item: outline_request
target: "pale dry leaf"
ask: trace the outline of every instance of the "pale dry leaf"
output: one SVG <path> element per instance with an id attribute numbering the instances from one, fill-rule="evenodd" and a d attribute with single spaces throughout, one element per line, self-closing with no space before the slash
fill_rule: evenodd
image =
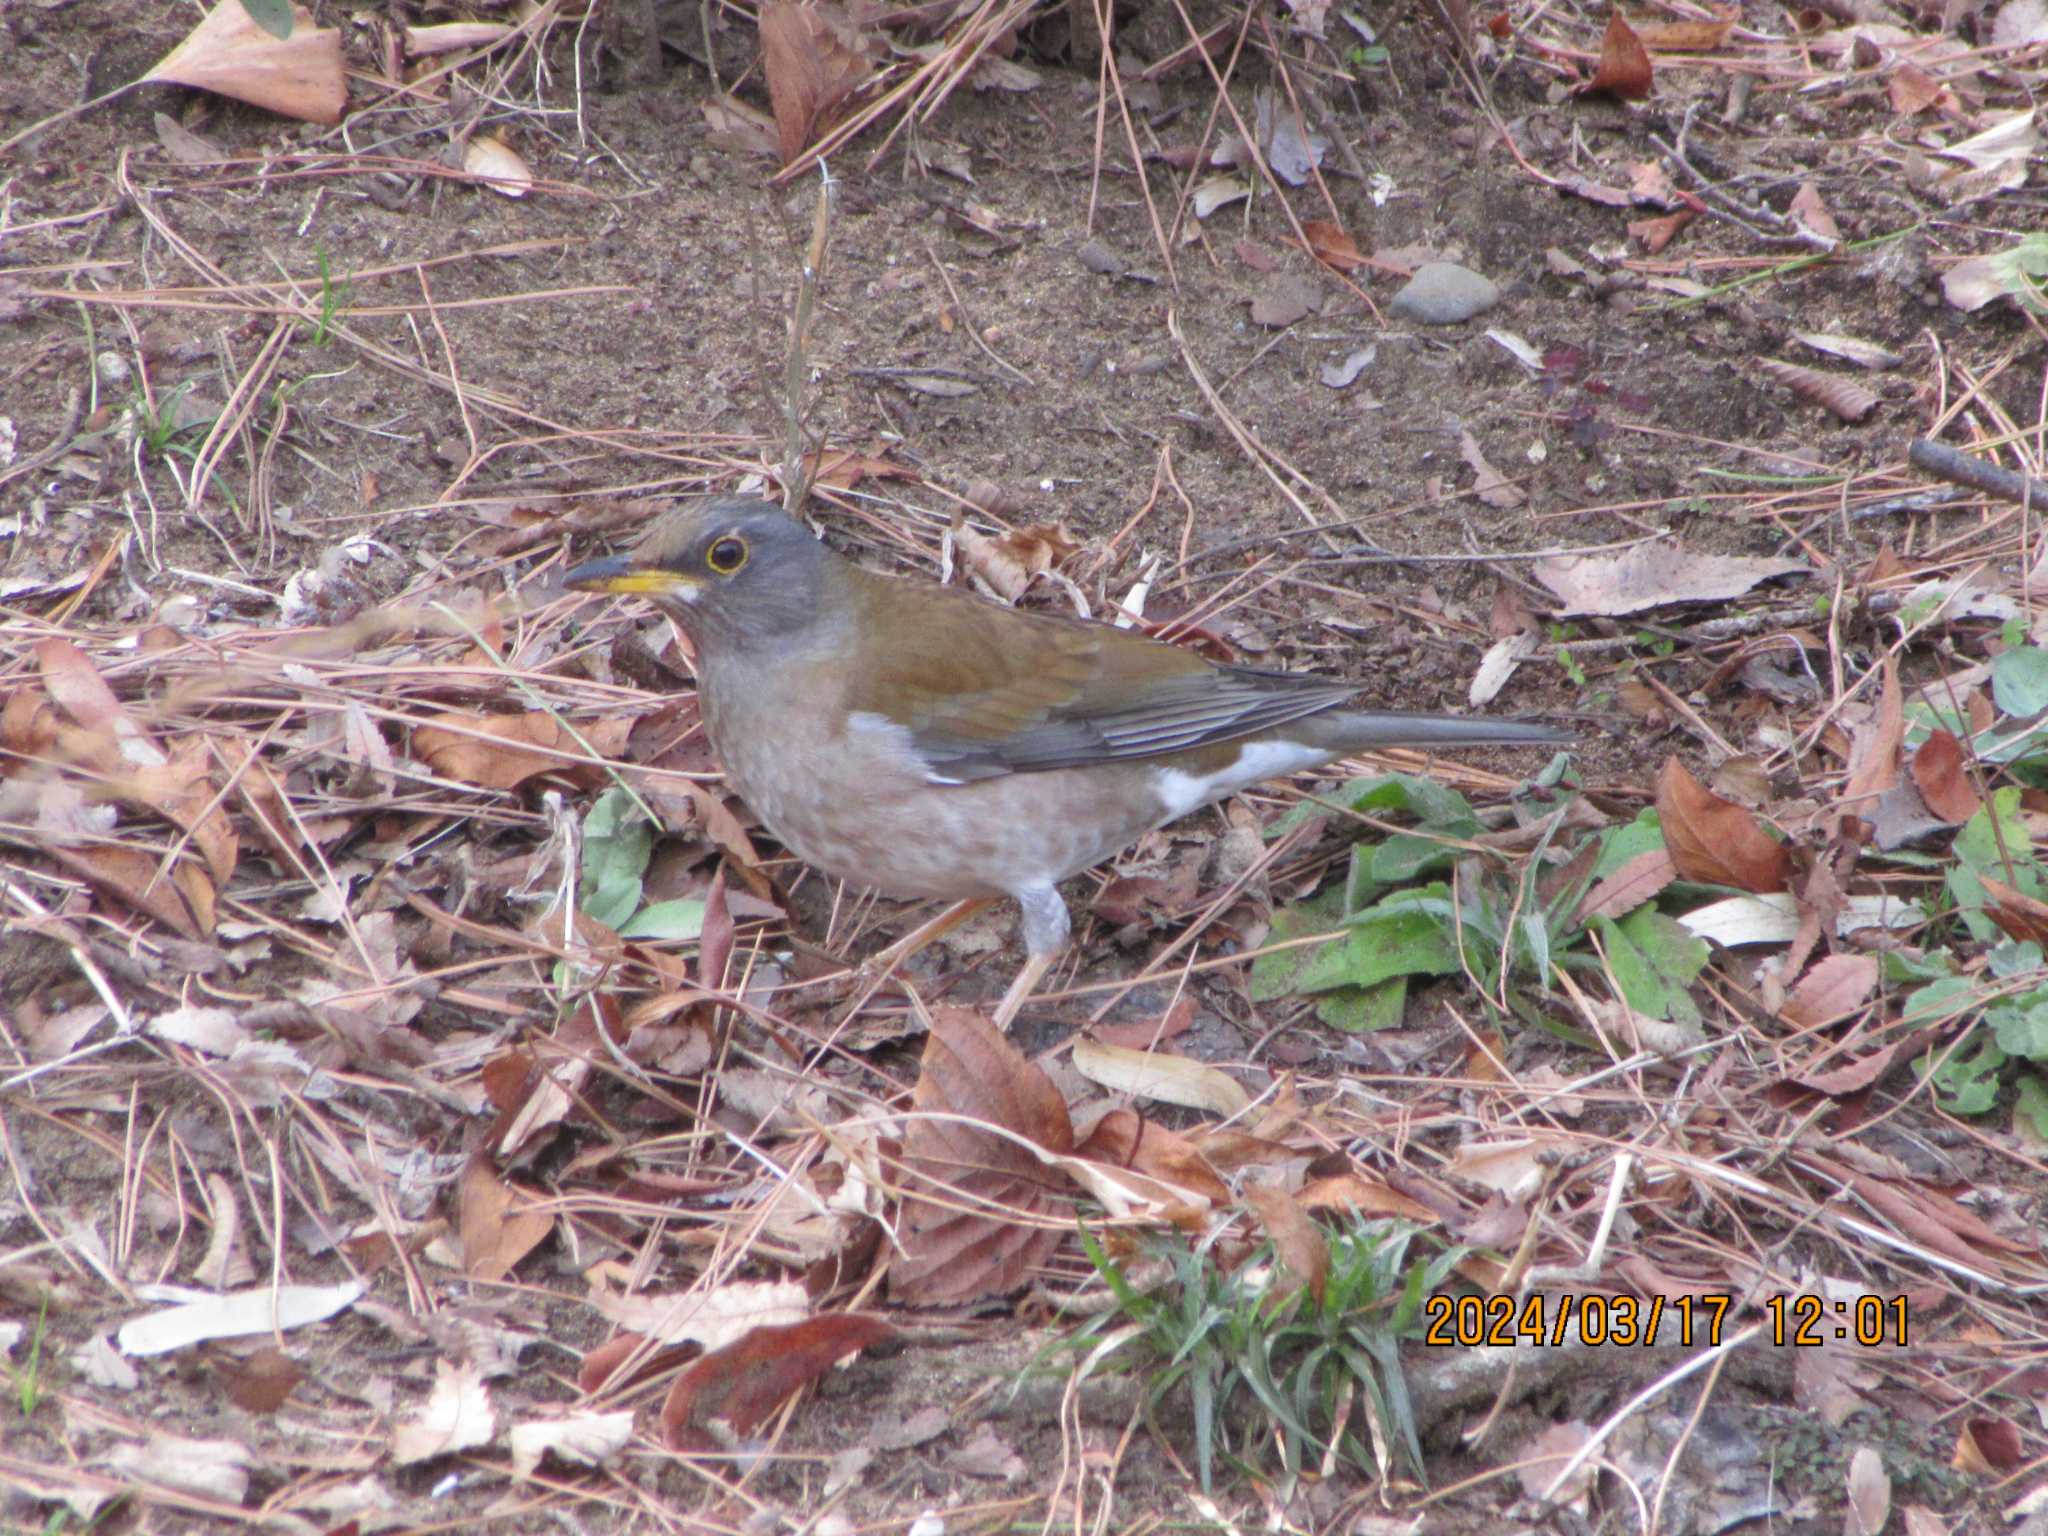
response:
<path id="1" fill-rule="evenodd" d="M 634 1411 L 627 1409 L 609 1413 L 576 1414 L 559 1419 L 533 1420 L 514 1425 L 507 1435 L 514 1476 L 530 1477 L 545 1454 L 553 1453 L 561 1462 L 597 1467 L 611 1461 L 629 1442 L 633 1431 Z"/>
<path id="2" fill-rule="evenodd" d="M 1675 540 L 1658 539 L 1612 555 L 1556 556 L 1537 561 L 1533 568 L 1538 579 L 1564 602 L 1563 616 L 1631 614 L 1671 603 L 1719 601 L 1742 595 L 1765 580 L 1809 573 L 1806 563 L 1789 558 L 1712 555 L 1689 550 Z"/>
<path id="3" fill-rule="evenodd" d="M 1538 637 L 1531 631 L 1521 631 L 1496 641 L 1483 656 L 1468 690 L 1468 702 L 1475 707 L 1489 703 L 1497 696 L 1522 661 L 1534 653 L 1539 644 Z"/>
<path id="4" fill-rule="evenodd" d="M 502 140 L 489 134 L 475 134 L 464 147 L 463 166 L 467 172 L 483 181 L 491 190 L 511 199 L 523 198 L 530 189 L 534 179 L 532 171 L 522 156 Z"/>
<path id="5" fill-rule="evenodd" d="M 294 5 L 292 34 L 283 40 L 273 36 L 252 20 L 239 0 L 221 0 L 186 38 L 141 79 L 189 85 L 285 115 L 332 125 L 339 122 L 347 102 L 340 34 L 336 28 L 315 26 L 311 12 Z"/>
<path id="6" fill-rule="evenodd" d="M 222 1439 L 200 1440 L 158 1433 L 142 1445 L 126 1444 L 117 1446 L 106 1456 L 106 1464 L 136 1481 L 237 1505 L 246 1498 L 250 1479 L 251 1451 L 239 1442 Z"/>
<path id="7" fill-rule="evenodd" d="M 620 1295 L 594 1290 L 589 1301 L 598 1314 L 619 1327 L 665 1343 L 697 1342 L 708 1354 L 726 1346 L 757 1327 L 791 1325 L 810 1316 L 813 1308 L 801 1281 L 734 1281 L 708 1290 L 661 1295 L 647 1294 Z"/>
<path id="8" fill-rule="evenodd" d="M 444 1359 L 436 1362 L 436 1381 L 421 1416 L 396 1425 L 390 1438 L 393 1462 L 400 1467 L 488 1444 L 496 1434 L 496 1414 L 480 1371 L 475 1366 L 454 1364 Z"/>
<path id="9" fill-rule="evenodd" d="M 1852 1454 L 1847 1476 L 1848 1505 L 1843 1526 L 1844 1536 L 1879 1536 L 1888 1520 L 1891 1506 L 1891 1484 L 1878 1451 L 1863 1445 Z"/>
<path id="10" fill-rule="evenodd" d="M 263 1286 L 224 1295 L 205 1297 L 131 1320 L 119 1329 L 115 1338 L 122 1352 L 133 1357 L 160 1354 L 206 1340 L 288 1330 L 320 1322 L 354 1304 L 365 1292 L 365 1283 L 353 1280 L 326 1286 L 301 1285 Z"/>
<path id="11" fill-rule="evenodd" d="M 1088 1079 L 1110 1090 L 1230 1117 L 1249 1107 L 1250 1096 L 1236 1080 L 1215 1068 L 1184 1057 L 1112 1046 L 1083 1036 L 1072 1043 L 1073 1067 Z"/>
<path id="12" fill-rule="evenodd" d="M 1527 499 L 1526 493 L 1512 481 L 1498 472 L 1485 458 L 1475 437 L 1467 431 L 1460 434 L 1460 454 L 1464 461 L 1475 473 L 1474 493 L 1486 506 L 1503 510 L 1521 506 Z"/>

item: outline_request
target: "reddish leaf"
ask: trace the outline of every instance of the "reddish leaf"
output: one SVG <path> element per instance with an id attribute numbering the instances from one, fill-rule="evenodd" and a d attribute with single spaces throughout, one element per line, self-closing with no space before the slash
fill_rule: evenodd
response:
<path id="1" fill-rule="evenodd" d="M 1303 233 L 1307 238 L 1309 251 L 1317 260 L 1339 272 L 1350 272 L 1367 264 L 1351 236 L 1335 223 L 1323 220 L 1311 220 L 1303 223 Z"/>
<path id="2" fill-rule="evenodd" d="M 1043 1218 L 1064 1204 L 1063 1188 L 1044 1165 L 1016 1142 L 972 1122 L 1006 1129 L 1057 1154 L 1071 1153 L 1074 1139 L 1065 1104 L 1050 1079 L 978 1013 L 935 1008 L 902 1154 L 905 1189 L 898 1229 L 899 1249 L 889 1270 L 889 1293 L 900 1300 L 958 1302 L 1015 1291 L 1063 1238 L 1061 1226 Z"/>
<path id="3" fill-rule="evenodd" d="M 895 1328 L 877 1316 L 855 1313 L 834 1313 L 790 1325 L 756 1328 L 734 1343 L 692 1363 L 675 1382 L 663 1406 L 660 1419 L 665 1443 L 679 1450 L 703 1439 L 702 1430 L 713 1420 L 724 1420 L 738 1437 L 749 1435 L 789 1396 L 841 1360 L 894 1336 Z"/>
<path id="4" fill-rule="evenodd" d="M 1652 67 L 1649 55 L 1638 35 L 1624 19 L 1618 8 L 1611 10 L 1603 38 L 1601 58 L 1594 78 L 1580 89 L 1581 94 L 1604 91 L 1622 99 L 1642 99 L 1650 94 L 1652 86 Z"/>
<path id="5" fill-rule="evenodd" d="M 839 107 L 867 80 L 871 68 L 852 29 L 817 5 L 796 5 L 783 0 L 767 0 L 758 11 L 763 64 L 778 132 L 779 149 L 784 166 L 793 162 L 830 122 Z"/>
<path id="6" fill-rule="evenodd" d="M 1844 813 L 1867 821 L 1880 797 L 1898 781 L 1904 729 L 1903 702 L 1895 659 L 1888 653 L 1882 667 L 1881 691 L 1876 711 L 1854 729 L 1850 744 L 1847 776 L 1836 802 Z"/>
<path id="7" fill-rule="evenodd" d="M 1961 745 L 1957 737 L 1946 730 L 1936 730 L 1924 741 L 1914 754 L 1910 766 L 1911 776 L 1928 808 L 1945 821 L 1958 824 L 1969 820 L 1981 807 L 1981 801 L 1966 772 Z"/>
<path id="8" fill-rule="evenodd" d="M 1876 393 L 1852 378 L 1778 360 L 1764 360 L 1758 366 L 1762 372 L 1785 386 L 1801 399 L 1820 406 L 1843 421 L 1852 423 L 1862 420 L 1882 401 Z"/>
<path id="9" fill-rule="evenodd" d="M 734 942 L 735 926 L 726 896 L 724 870 L 722 865 L 715 874 L 707 895 L 699 942 L 698 979 L 702 986 L 713 990 L 723 986 Z"/>
<path id="10" fill-rule="evenodd" d="M 1658 782 L 1657 809 L 1673 863 L 1680 876 L 1760 893 L 1786 890 L 1789 850 L 1768 835 L 1751 812 L 1709 792 L 1675 756 L 1668 758 Z"/>
<path id="11" fill-rule="evenodd" d="M 1840 954 L 1821 959 L 1801 979 L 1780 1010 L 1781 1016 L 1796 1026 L 1806 1029 L 1848 1016 L 1863 1005 L 1875 990 L 1879 979 L 1879 966 L 1875 957 L 1857 954 Z"/>
<path id="12" fill-rule="evenodd" d="M 1329 1266 L 1328 1244 L 1324 1234 L 1292 1195 L 1273 1185 L 1247 1184 L 1242 1201 L 1253 1212 L 1273 1243 L 1276 1253 L 1284 1267 L 1305 1286 L 1319 1305 L 1322 1300 Z"/>
<path id="13" fill-rule="evenodd" d="M 72 848 L 50 845 L 46 850 L 50 856 L 98 888 L 167 926 L 186 939 L 211 938 L 214 926 L 215 890 L 205 874 L 195 863 L 181 860 L 171 868 L 169 880 L 159 879 L 159 860 L 136 849 L 100 845 Z"/>
<path id="14" fill-rule="evenodd" d="M 242 1360 L 223 1353 L 213 1364 L 230 1399 L 239 1407 L 251 1413 L 266 1414 L 276 1411 L 305 1374 L 303 1368 L 274 1346 L 264 1346 Z"/>
<path id="15" fill-rule="evenodd" d="M 2048 904 L 1988 876 L 1979 876 L 1980 882 L 1990 903 L 1984 910 L 1986 916 L 2010 938 L 2022 942 L 2030 940 L 2048 949 Z"/>

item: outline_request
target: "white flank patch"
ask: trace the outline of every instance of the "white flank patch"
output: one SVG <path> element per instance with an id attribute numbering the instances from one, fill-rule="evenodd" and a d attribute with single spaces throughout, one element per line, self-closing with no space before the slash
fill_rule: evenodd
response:
<path id="1" fill-rule="evenodd" d="M 1199 807 L 1252 784 L 1328 761 L 1329 752 L 1306 744 L 1281 741 L 1256 741 L 1243 744 L 1235 761 L 1219 771 L 1205 775 L 1190 774 L 1175 768 L 1161 768 L 1154 777 L 1154 787 L 1169 818 L 1178 818 Z"/>

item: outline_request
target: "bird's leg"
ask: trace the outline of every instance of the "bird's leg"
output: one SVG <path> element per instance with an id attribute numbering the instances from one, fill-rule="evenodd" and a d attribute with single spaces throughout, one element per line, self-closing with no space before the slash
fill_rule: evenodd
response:
<path id="1" fill-rule="evenodd" d="M 1022 933 L 1028 958 L 997 1006 L 993 1021 L 998 1029 L 1006 1031 L 1067 942 L 1070 931 L 1069 913 L 1055 886 L 1049 883 L 1024 887 L 1014 892 L 1022 912 Z"/>

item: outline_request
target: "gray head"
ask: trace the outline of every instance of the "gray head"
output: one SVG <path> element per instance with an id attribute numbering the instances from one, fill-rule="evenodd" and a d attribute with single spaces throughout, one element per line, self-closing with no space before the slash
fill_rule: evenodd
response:
<path id="1" fill-rule="evenodd" d="M 646 596 L 674 615 L 699 649 L 722 653 L 775 649 L 795 641 L 834 608 L 846 575 L 842 561 L 801 524 L 770 503 L 758 499 L 722 498 L 676 509 L 655 522 L 630 554 L 587 562 L 568 572 L 564 585 L 577 590 Z"/>

